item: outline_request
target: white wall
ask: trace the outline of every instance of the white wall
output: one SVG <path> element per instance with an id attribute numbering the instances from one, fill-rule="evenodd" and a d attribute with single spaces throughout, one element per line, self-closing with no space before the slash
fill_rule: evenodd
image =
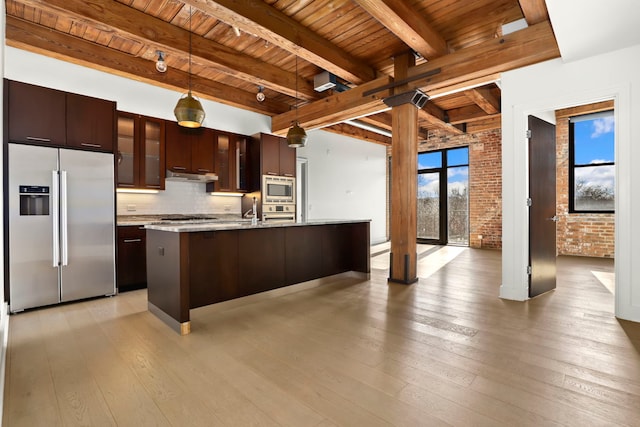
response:
<path id="1" fill-rule="evenodd" d="M 312 208 L 309 212 L 309 219 L 329 218 L 346 219 L 372 219 L 371 230 L 371 242 L 386 240 L 385 173 L 385 149 L 381 146 L 322 131 L 310 131 L 307 147 L 298 150 L 298 156 L 307 157 L 309 164 L 309 198 Z M 6 66 L 4 76 L 10 79 L 115 101 L 119 110 L 173 120 L 173 108 L 181 94 L 168 90 L 10 47 L 5 47 Z M 166 191 L 158 195 L 144 195 L 118 194 L 118 213 L 192 213 L 184 208 L 189 205 L 181 202 L 187 195 L 193 196 L 192 203 L 200 213 L 218 213 L 230 204 L 239 211 L 239 200 L 223 200 L 200 193 L 199 188 L 203 184 L 173 183 L 168 182 Z M 202 99 L 202 103 L 207 115 L 205 121 L 207 127 L 248 135 L 270 131 L 271 121 L 270 117 Z M 136 211 L 126 211 L 126 204 L 136 204 Z"/>
<path id="2" fill-rule="evenodd" d="M 371 219 L 371 244 L 387 241 L 386 227 L 386 150 L 384 146 L 367 142 L 320 130 L 308 131 L 308 141 L 306 147 L 298 149 L 297 157 L 308 158 L 308 219 Z"/>
<path id="3" fill-rule="evenodd" d="M 616 317 L 640 322 L 640 252 L 640 223 L 631 219 L 640 217 L 640 150 L 640 128 L 632 118 L 640 117 L 640 45 L 629 48 L 573 62 L 566 63 L 559 59 L 508 72 L 502 75 L 503 177 L 503 254 L 501 297 L 518 300 L 527 300 L 528 229 L 526 201 L 527 193 L 527 145 L 525 134 L 528 114 L 538 114 L 557 109 L 605 100 L 614 100 L 616 120 L 616 194 L 615 233 Z"/>

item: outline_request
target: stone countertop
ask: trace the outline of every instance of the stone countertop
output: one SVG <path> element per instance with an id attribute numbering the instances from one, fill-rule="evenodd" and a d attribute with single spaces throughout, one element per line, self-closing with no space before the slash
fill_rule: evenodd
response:
<path id="1" fill-rule="evenodd" d="M 230 221 L 224 222 L 209 222 L 173 224 L 169 223 L 153 224 L 149 224 L 144 227 L 148 229 L 171 232 L 195 232 L 246 229 L 273 228 L 318 225 L 323 225 L 351 223 L 370 222 L 370 219 L 353 220 L 349 219 L 326 219 L 324 220 L 312 220 L 304 222 L 286 223 L 275 223 L 263 224 L 260 222 L 256 225 L 251 225 L 251 221 L 239 220 L 234 222 Z"/>
<path id="2" fill-rule="evenodd" d="M 250 223 L 252 219 L 243 219 L 237 214 L 156 214 L 152 215 L 117 215 L 117 226 L 139 226 L 167 224 L 176 224 L 179 222 L 182 224 L 191 221 L 190 223 L 200 223 L 204 222 L 211 223 L 218 223 L 237 222 L 242 223 L 246 222 Z"/>

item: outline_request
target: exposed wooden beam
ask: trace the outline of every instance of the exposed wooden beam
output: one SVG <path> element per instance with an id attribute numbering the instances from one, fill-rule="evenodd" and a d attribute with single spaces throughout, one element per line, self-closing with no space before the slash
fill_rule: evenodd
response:
<path id="1" fill-rule="evenodd" d="M 372 67 L 326 40 L 277 9 L 262 1 L 246 0 L 185 0 L 185 4 L 190 4 L 226 23 L 250 34 L 254 34 L 322 68 L 354 84 L 358 84 L 372 80 L 376 78 L 376 72 Z"/>
<path id="2" fill-rule="evenodd" d="M 139 58 L 93 43 L 9 16 L 6 16 L 6 41 L 7 45 L 96 69 L 109 73 L 181 92 L 185 90 L 188 73 L 171 68 L 164 74 L 157 73 L 153 67 L 149 67 L 149 61 Z M 273 115 L 287 110 L 289 106 L 268 99 L 260 104 L 255 98 L 255 93 L 241 90 L 208 79 L 192 76 L 192 89 L 198 96 L 233 106 L 269 115 Z M 174 106 L 168 105 L 168 109 L 172 110 Z"/>
<path id="3" fill-rule="evenodd" d="M 383 112 L 376 114 L 358 118 L 357 120 L 373 125 L 386 130 L 391 131 L 392 129 L 392 118 L 390 112 Z"/>
<path id="4" fill-rule="evenodd" d="M 549 19 L 548 11 L 544 0 L 518 0 L 523 13 L 528 25 L 533 25 L 544 21 L 548 21 Z"/>
<path id="5" fill-rule="evenodd" d="M 471 134 L 497 129 L 501 129 L 501 115 L 497 114 L 489 118 L 471 122 L 467 124 L 466 129 L 467 133 Z"/>
<path id="6" fill-rule="evenodd" d="M 177 57 L 187 57 L 189 49 L 189 35 L 188 31 L 155 17 L 121 3 L 107 0 L 20 0 L 24 4 L 54 14 L 69 14 L 80 22 L 94 26 L 107 33 L 114 33 L 114 29 L 124 32 L 137 39 L 143 44 L 148 44 Z M 210 66 L 226 74 L 273 90 L 293 97 L 296 93 L 296 75 L 237 51 L 196 34 L 192 34 L 192 54 L 196 62 Z M 300 79 L 298 83 L 298 96 L 302 99 L 309 100 L 319 98 L 310 82 Z"/>
<path id="7" fill-rule="evenodd" d="M 418 117 L 419 123 L 422 127 L 429 129 L 437 128 L 446 132 L 453 134 L 459 135 L 464 133 L 463 131 L 453 126 L 449 123 L 442 119 L 438 117 L 440 114 L 433 114 L 433 108 L 438 108 L 434 106 L 427 111 L 423 109 L 419 111 Z"/>
<path id="8" fill-rule="evenodd" d="M 614 101 L 604 101 L 595 103 L 567 108 L 556 111 L 556 118 L 569 118 L 574 116 L 610 110 L 614 109 Z"/>
<path id="9" fill-rule="evenodd" d="M 448 53 L 448 49 L 447 44 L 443 37 L 434 29 L 429 21 L 422 15 L 418 13 L 404 0 L 355 0 L 355 2 L 365 10 L 390 31 L 403 41 L 412 49 L 417 52 L 425 58 L 431 59 Z"/>
<path id="10" fill-rule="evenodd" d="M 533 64 L 560 57 L 560 53 L 550 24 L 546 21 L 496 39 L 492 39 L 438 58 L 416 66 L 409 70 L 409 77 L 416 76 L 440 68 L 441 72 L 424 79 L 415 80 L 412 85 L 423 90 L 429 94 L 433 90 L 439 90 L 458 84 Z"/>
<path id="11" fill-rule="evenodd" d="M 382 99 L 390 95 L 390 89 L 380 91 L 365 97 L 363 93 L 372 88 L 382 86 L 392 81 L 391 77 L 385 76 L 347 91 L 335 94 L 329 97 L 301 106 L 296 110 L 292 110 L 276 116 L 272 117 L 272 134 L 284 135 L 296 119 L 306 130 L 324 127 L 351 119 L 373 114 L 389 108 L 383 104 Z"/>
<path id="12" fill-rule="evenodd" d="M 322 128 L 322 130 L 347 136 L 362 140 L 387 146 L 391 146 L 391 138 L 375 132 L 369 131 L 353 126 L 341 123 Z"/>
<path id="13" fill-rule="evenodd" d="M 466 96 L 488 114 L 495 114 L 500 112 L 500 102 L 488 88 L 475 88 L 464 92 Z"/>
<path id="14" fill-rule="evenodd" d="M 476 105 L 472 105 L 464 107 L 448 110 L 449 119 L 451 124 L 469 123 L 470 122 L 486 119 L 490 117 L 486 112 Z"/>
<path id="15" fill-rule="evenodd" d="M 411 82 L 411 87 L 421 88 L 428 94 L 432 92 L 443 92 L 452 86 L 462 86 L 471 82 L 475 84 L 483 80 L 494 81 L 498 73 L 559 57 L 560 55 L 552 30 L 548 22 L 543 22 L 500 38 L 487 41 L 471 47 L 457 51 L 409 69 L 409 76 L 416 76 L 438 68 L 442 71 L 425 79 L 419 79 Z M 385 108 L 382 99 L 388 95 L 388 91 L 377 92 L 367 97 L 362 96 L 363 92 L 380 87 L 391 82 L 391 78 L 380 78 L 359 87 L 299 107 L 297 114 L 301 127 L 313 129 L 381 111 Z M 272 132 L 283 135 L 295 119 L 295 112 L 287 112 L 272 118 Z"/>

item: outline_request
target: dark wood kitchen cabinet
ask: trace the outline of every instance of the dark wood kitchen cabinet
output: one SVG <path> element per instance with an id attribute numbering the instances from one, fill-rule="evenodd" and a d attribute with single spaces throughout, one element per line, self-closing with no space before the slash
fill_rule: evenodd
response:
<path id="1" fill-rule="evenodd" d="M 64 147 L 69 147 L 106 152 L 113 152 L 115 129 L 115 116 L 116 106 L 114 102 L 9 80 L 5 80 L 5 87 L 8 99 L 8 129 L 9 141 L 13 142 Z"/>
<path id="2" fill-rule="evenodd" d="M 9 141 L 13 142 L 59 146 L 64 146 L 66 142 L 66 96 L 65 92 L 15 81 L 5 80 L 5 94 L 8 98 L 8 131 Z"/>
<path id="3" fill-rule="evenodd" d="M 119 188 L 158 189 L 162 191 L 165 187 L 165 120 L 124 112 L 118 112 L 117 141 L 117 175 Z"/>
<path id="4" fill-rule="evenodd" d="M 220 132 L 216 132 L 215 144 L 216 150 L 215 161 L 215 171 L 218 176 L 218 180 L 207 185 L 207 192 L 244 192 L 248 191 L 247 166 L 247 160 L 248 138 L 244 136 L 230 133 Z"/>
<path id="5" fill-rule="evenodd" d="M 117 248 L 118 252 L 117 265 L 117 286 L 119 291 L 135 289 L 146 287 L 146 229 L 142 226 L 117 226 Z"/>
<path id="6" fill-rule="evenodd" d="M 264 134 L 260 134 L 261 175 L 272 175 L 289 176 L 294 177 L 296 169 L 296 149 L 288 147 L 286 139 L 274 135 Z"/>
<path id="7" fill-rule="evenodd" d="M 113 152 L 114 144 L 114 137 L 116 129 L 116 103 L 114 102 L 80 95 L 68 93 L 66 95 L 66 127 L 67 131 L 66 140 L 66 146 L 81 148 L 87 150 L 91 150 Z"/>
<path id="8" fill-rule="evenodd" d="M 167 169 L 176 172 L 186 172 L 202 174 L 209 173 L 213 173 L 215 168 L 215 135 L 214 130 L 202 127 L 193 129 L 180 126 L 175 122 L 167 121 L 166 126 L 166 163 Z"/>

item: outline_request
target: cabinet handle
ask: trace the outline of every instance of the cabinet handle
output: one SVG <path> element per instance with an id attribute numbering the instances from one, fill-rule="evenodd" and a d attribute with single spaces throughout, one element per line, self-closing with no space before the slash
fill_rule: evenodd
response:
<path id="1" fill-rule="evenodd" d="M 82 147 L 83 146 L 95 148 L 100 148 L 103 147 L 99 144 L 96 144 L 88 143 L 81 142 Z"/>
<path id="2" fill-rule="evenodd" d="M 198 168 L 197 171 L 200 172 L 211 172 L 209 171 L 211 170 L 207 169 Z"/>
<path id="3" fill-rule="evenodd" d="M 136 238 L 138 239 L 124 239 L 123 242 L 126 243 L 131 243 L 140 242 L 143 240 L 140 238 Z"/>
<path id="4" fill-rule="evenodd" d="M 174 166 L 170 169 L 181 170 L 185 170 L 188 168 L 184 167 L 178 166 Z"/>
<path id="5" fill-rule="evenodd" d="M 286 174 L 285 172 L 284 176 L 289 177 L 294 177 L 294 175 L 292 174 Z"/>
<path id="6" fill-rule="evenodd" d="M 269 175 L 273 175 L 275 176 L 278 174 L 274 172 L 268 172 L 265 174 Z"/>
<path id="7" fill-rule="evenodd" d="M 26 139 L 30 141 L 47 142 L 51 142 L 51 140 L 50 138 L 46 138 L 36 137 L 27 136 Z"/>

